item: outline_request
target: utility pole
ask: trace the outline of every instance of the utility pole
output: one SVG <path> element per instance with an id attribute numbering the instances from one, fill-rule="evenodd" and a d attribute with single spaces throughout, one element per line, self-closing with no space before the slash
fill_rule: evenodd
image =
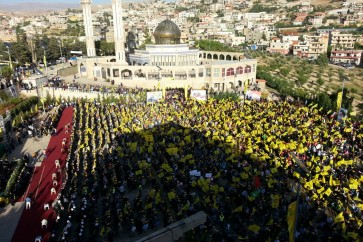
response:
<path id="1" fill-rule="evenodd" d="M 62 38 L 61 36 L 59 40 L 58 38 L 58 43 L 60 48 L 60 52 L 62 64 L 62 69 L 64 69 L 64 61 L 65 63 L 63 56 L 62 48 L 63 46 Z"/>
<path id="2" fill-rule="evenodd" d="M 11 69 L 13 69 L 12 60 L 11 59 L 10 48 L 10 44 L 8 43 L 4 43 L 5 47 L 7 48 L 7 52 L 9 56 L 9 64 Z"/>

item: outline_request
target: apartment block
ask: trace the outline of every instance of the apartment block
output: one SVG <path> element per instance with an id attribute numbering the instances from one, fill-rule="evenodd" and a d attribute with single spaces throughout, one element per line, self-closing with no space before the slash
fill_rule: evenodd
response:
<path id="1" fill-rule="evenodd" d="M 270 43 L 270 47 L 267 48 L 267 51 L 273 53 L 279 53 L 285 55 L 289 54 L 290 50 L 290 42 L 284 42 L 279 38 L 272 38 L 271 42 Z"/>
<path id="2" fill-rule="evenodd" d="M 362 58 L 363 56 L 363 50 L 333 50 L 331 53 L 330 60 L 331 62 L 338 63 L 350 63 L 355 64 L 359 66 L 363 64 Z"/>
<path id="3" fill-rule="evenodd" d="M 308 43 L 309 47 L 308 56 L 306 57 L 313 59 L 317 59 L 318 56 L 327 52 L 329 41 L 329 35 L 325 33 L 316 33 L 312 35 L 305 35 L 303 36 L 305 41 Z"/>
<path id="4" fill-rule="evenodd" d="M 332 31 L 330 32 L 329 41 L 330 46 L 331 44 L 332 49 L 353 49 L 354 47 L 355 42 L 357 41 L 357 37 L 352 34 L 348 33 L 342 33 L 339 31 Z"/>

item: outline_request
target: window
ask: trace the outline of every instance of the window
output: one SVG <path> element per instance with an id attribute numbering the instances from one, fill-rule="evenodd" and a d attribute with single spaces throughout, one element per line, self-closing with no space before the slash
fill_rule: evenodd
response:
<path id="1" fill-rule="evenodd" d="M 227 71 L 227 76 L 233 76 L 234 74 L 234 69 L 232 68 L 228 68 Z"/>
<path id="2" fill-rule="evenodd" d="M 220 69 L 218 68 L 214 68 L 213 75 L 213 77 L 219 77 L 220 75 L 219 76 L 220 72 Z"/>
<path id="3" fill-rule="evenodd" d="M 206 68 L 206 75 L 207 77 L 211 77 L 211 68 Z"/>
<path id="4" fill-rule="evenodd" d="M 245 73 L 251 73 L 251 66 L 247 65 L 245 68 Z"/>
<path id="5" fill-rule="evenodd" d="M 243 67 L 239 66 L 238 68 L 237 66 L 236 73 L 237 74 L 243 74 Z"/>
<path id="6" fill-rule="evenodd" d="M 226 76 L 225 75 L 225 68 L 222 68 L 222 77 Z"/>

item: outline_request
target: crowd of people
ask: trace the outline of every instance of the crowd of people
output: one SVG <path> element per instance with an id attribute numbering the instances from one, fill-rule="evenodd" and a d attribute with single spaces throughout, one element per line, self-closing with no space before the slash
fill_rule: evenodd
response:
<path id="1" fill-rule="evenodd" d="M 108 86 L 97 84 L 93 85 L 76 82 L 63 82 L 57 79 L 53 79 L 55 80 L 49 82 L 47 86 L 50 87 L 57 89 L 73 91 L 74 92 L 88 92 L 92 93 L 109 94 L 125 94 L 129 93 L 134 94 L 138 94 L 144 91 L 146 91 L 146 89 L 140 87 L 132 88 L 127 88 L 122 85 L 122 82 L 120 85 L 114 86 L 116 85 Z"/>
<path id="2" fill-rule="evenodd" d="M 289 234 L 287 222 L 288 206 L 294 201 L 299 200 L 295 241 L 358 241 L 363 239 L 361 210 L 363 206 L 361 189 L 363 180 L 363 124 L 346 118 L 340 122 L 314 105 L 307 106 L 283 102 L 263 102 L 247 101 L 243 103 L 225 100 L 218 101 L 211 98 L 205 102 L 184 99 L 183 91 L 168 91 L 166 101 L 151 105 L 143 103 L 131 104 L 105 104 L 89 100 L 79 100 L 74 103 L 74 114 L 72 139 L 67 161 L 63 187 L 56 202 L 57 222 L 52 233 L 54 241 L 89 241 L 90 237 L 111 242 L 115 236 L 125 238 L 144 235 L 201 211 L 208 215 L 207 221 L 184 235 L 185 241 L 235 241 L 240 238 L 249 241 L 287 241 Z"/>

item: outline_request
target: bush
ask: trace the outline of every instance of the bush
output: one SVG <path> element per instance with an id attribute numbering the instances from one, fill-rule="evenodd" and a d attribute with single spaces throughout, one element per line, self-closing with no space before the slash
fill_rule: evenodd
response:
<path id="1" fill-rule="evenodd" d="M 308 77 L 304 75 L 299 75 L 297 79 L 297 84 L 299 85 L 303 85 L 307 83 L 308 79 Z"/>
<path id="2" fill-rule="evenodd" d="M 18 161 L 17 159 L 17 164 L 11 176 L 8 181 L 7 185 L 4 191 L 4 193 L 5 197 L 9 197 L 13 192 L 15 185 L 18 180 L 20 174 L 25 165 L 25 163 L 23 160 L 19 159 Z"/>
<path id="3" fill-rule="evenodd" d="M 227 92 L 220 92 L 222 93 L 218 93 L 214 95 L 214 98 L 217 100 L 229 100 L 238 101 L 239 99 L 239 98 L 238 94 Z"/>
<path id="4" fill-rule="evenodd" d="M 289 74 L 290 70 L 286 68 L 282 68 L 281 67 L 280 72 L 283 76 L 287 76 Z"/>
<path id="5" fill-rule="evenodd" d="M 324 84 L 324 80 L 320 77 L 319 77 L 316 82 L 317 82 L 318 85 L 321 86 Z"/>
<path id="6" fill-rule="evenodd" d="M 359 93 L 358 92 L 358 90 L 357 89 L 353 87 L 354 88 L 351 88 L 350 92 L 354 93 L 355 94 Z"/>

